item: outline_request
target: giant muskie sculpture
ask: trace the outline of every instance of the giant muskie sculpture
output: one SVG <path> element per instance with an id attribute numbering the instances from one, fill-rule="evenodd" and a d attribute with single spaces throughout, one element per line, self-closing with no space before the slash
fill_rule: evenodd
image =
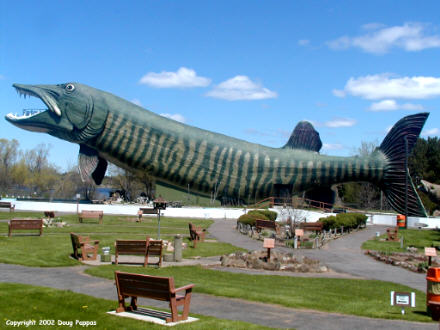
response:
<path id="1" fill-rule="evenodd" d="M 408 197 L 408 214 L 414 216 L 426 216 L 425 210 L 414 187 L 405 167 L 405 139 L 410 153 L 428 116 L 426 112 L 405 117 L 394 126 L 376 151 L 370 157 L 339 157 L 320 155 L 319 151 L 322 145 L 318 134 L 309 122 L 301 122 L 295 129 L 286 145 L 281 148 L 272 148 L 248 142 L 187 125 L 162 117 L 114 95 L 79 83 L 68 83 L 56 85 L 13 85 L 20 95 L 39 97 L 49 109 L 40 113 L 23 116 L 8 114 L 5 119 L 19 127 L 30 131 L 43 132 L 80 145 L 79 158 L 79 169 L 83 180 L 93 178 L 96 184 L 100 184 L 105 174 L 108 161 L 126 169 L 144 171 L 164 182 L 185 188 L 189 184 L 192 189 L 208 195 L 215 191 L 218 196 L 234 196 L 248 201 L 272 195 L 276 186 L 289 187 L 290 192 L 307 190 L 316 187 L 328 187 L 335 183 L 354 181 L 368 181 L 380 187 L 385 193 L 392 207 L 402 214 L 405 210 L 405 193 L 407 185 Z"/>

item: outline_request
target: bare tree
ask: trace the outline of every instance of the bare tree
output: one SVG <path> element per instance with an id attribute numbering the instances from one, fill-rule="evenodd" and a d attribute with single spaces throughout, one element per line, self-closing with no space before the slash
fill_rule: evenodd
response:
<path id="1" fill-rule="evenodd" d="M 5 192 L 9 187 L 12 182 L 12 173 L 13 167 L 16 163 L 17 157 L 19 153 L 18 149 L 19 143 L 18 141 L 14 139 L 10 141 L 6 139 L 0 139 L 0 188 L 2 192 Z"/>

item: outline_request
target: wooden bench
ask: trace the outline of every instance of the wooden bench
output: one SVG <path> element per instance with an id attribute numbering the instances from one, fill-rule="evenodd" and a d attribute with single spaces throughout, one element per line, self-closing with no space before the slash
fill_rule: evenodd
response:
<path id="1" fill-rule="evenodd" d="M 198 241 L 202 241 L 202 243 L 205 239 L 205 233 L 206 231 L 200 227 L 197 227 L 195 226 L 191 223 L 189 223 L 190 240 L 193 242 L 193 248 L 197 248 L 196 247 Z"/>
<path id="2" fill-rule="evenodd" d="M 9 210 L 10 212 L 15 210 L 15 205 L 10 202 L 0 202 L 0 208 L 9 208 Z"/>
<path id="3" fill-rule="evenodd" d="M 139 220 L 137 221 L 141 222 L 143 214 L 158 214 L 158 209 L 152 208 L 139 208 L 138 215 Z"/>
<path id="4" fill-rule="evenodd" d="M 255 227 L 257 232 L 260 233 L 262 229 L 267 229 L 274 230 L 278 235 L 280 231 L 278 224 L 274 221 L 270 220 L 266 220 L 259 219 L 255 220 Z"/>
<path id="5" fill-rule="evenodd" d="M 144 256 L 144 267 L 148 265 L 148 260 L 149 256 L 157 256 L 159 260 L 154 264 L 161 268 L 162 262 L 162 254 L 163 244 L 162 240 L 151 240 L 148 236 L 146 240 L 116 240 L 115 245 L 115 264 L 118 265 L 118 259 L 119 255 L 140 255 Z"/>
<path id="6" fill-rule="evenodd" d="M 103 216 L 103 211 L 84 210 L 78 214 L 80 224 L 81 223 L 83 223 L 83 219 L 99 219 L 99 224 L 102 224 Z"/>
<path id="7" fill-rule="evenodd" d="M 386 229 L 387 235 L 386 241 L 399 241 L 398 234 L 398 227 L 393 227 L 395 228 L 388 228 Z"/>
<path id="8" fill-rule="evenodd" d="M 12 231 L 15 230 L 39 230 L 39 236 L 41 236 L 43 232 L 43 219 L 12 219 L 9 221 L 8 230 L 8 236 L 11 237 L 12 235 Z"/>
<path id="9" fill-rule="evenodd" d="M 190 284 L 176 289 L 174 286 L 174 281 L 173 277 L 162 277 L 139 274 L 128 273 L 115 271 L 115 279 L 119 304 L 116 313 L 137 310 L 137 298 L 141 297 L 164 301 L 168 301 L 171 311 L 171 317 L 166 317 L 166 322 L 174 322 L 183 321 L 188 318 L 192 289 L 195 284 Z M 131 302 L 129 306 L 125 306 L 125 299 L 131 297 Z M 183 305 L 183 312 L 179 316 L 178 307 Z M 177 295 L 180 291 L 184 294 Z"/>
<path id="10" fill-rule="evenodd" d="M 321 222 L 304 222 L 300 223 L 300 228 L 304 230 L 305 231 L 309 231 L 322 232 L 323 228 L 323 223 Z"/>
<path id="11" fill-rule="evenodd" d="M 81 236 L 74 233 L 70 233 L 73 250 L 73 257 L 81 261 L 84 260 L 96 260 L 99 246 L 99 240 L 90 241 L 90 238 L 87 236 Z M 81 257 L 78 251 L 79 249 L 81 252 Z M 92 257 L 89 257 L 89 254 L 92 254 Z"/>

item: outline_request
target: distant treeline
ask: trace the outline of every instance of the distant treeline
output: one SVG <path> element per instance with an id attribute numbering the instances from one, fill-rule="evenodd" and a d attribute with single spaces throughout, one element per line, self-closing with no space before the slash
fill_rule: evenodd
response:
<path id="1" fill-rule="evenodd" d="M 62 171 L 56 166 L 48 161 L 50 146 L 45 144 L 41 144 L 30 150 L 21 151 L 18 140 L 0 139 L 0 192 L 2 196 L 8 195 L 23 196 L 35 198 L 72 199 L 79 193 L 83 199 L 95 199 L 96 186 L 93 182 L 83 183 L 80 178 L 76 164 L 66 171 Z M 432 183 L 440 184 L 440 139 L 436 137 L 425 139 L 419 138 L 409 159 L 409 169 L 416 187 L 422 178 Z M 102 185 L 119 191 L 126 200 L 133 201 L 140 196 L 151 198 L 155 197 L 156 184 L 154 178 L 145 173 L 133 173 L 119 168 L 111 164 Z M 357 182 L 336 185 L 338 204 L 363 209 L 389 210 L 387 202 L 380 189 L 369 183 Z M 372 153 L 376 147 L 376 143 L 362 142 L 356 153 L 361 156 L 366 156 Z M 429 211 L 440 208 L 426 195 L 420 192 L 422 200 Z"/>

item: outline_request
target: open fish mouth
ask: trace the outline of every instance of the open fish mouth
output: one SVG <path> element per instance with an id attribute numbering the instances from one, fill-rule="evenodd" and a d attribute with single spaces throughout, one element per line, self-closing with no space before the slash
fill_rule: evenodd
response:
<path id="1" fill-rule="evenodd" d="M 56 97 L 58 97 L 58 93 L 57 93 L 52 90 L 46 89 L 43 87 L 37 86 L 25 85 L 13 84 L 13 86 L 16 90 L 19 96 L 28 97 L 35 97 L 40 99 L 47 107 L 47 109 L 24 109 L 21 115 L 11 113 L 7 114 L 7 118 L 13 121 L 17 121 L 31 118 L 40 114 L 47 111 L 51 111 L 58 116 L 61 116 L 61 112 L 55 100 Z"/>

